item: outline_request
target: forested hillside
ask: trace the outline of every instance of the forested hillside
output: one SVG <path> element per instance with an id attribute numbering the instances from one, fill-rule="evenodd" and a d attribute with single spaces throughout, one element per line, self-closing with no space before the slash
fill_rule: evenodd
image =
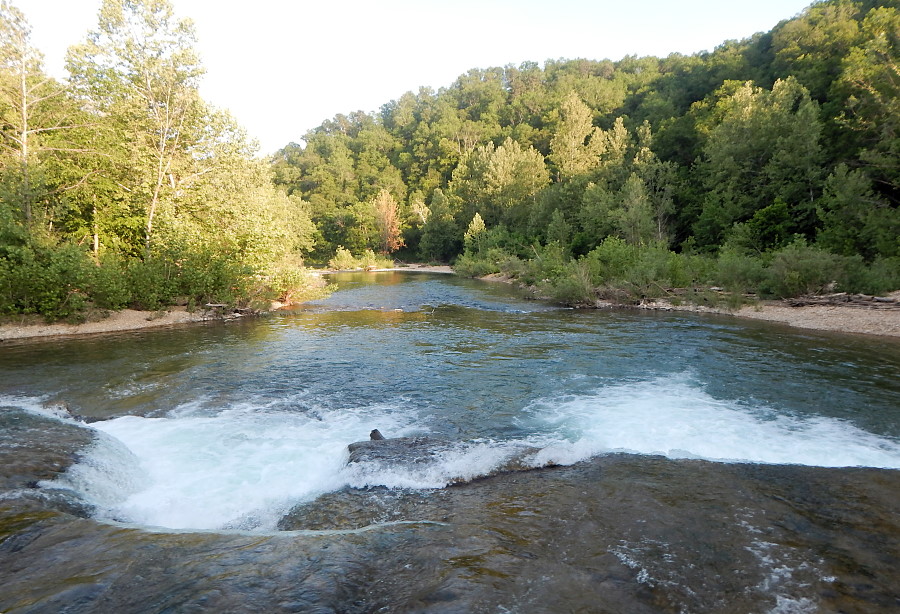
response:
<path id="1" fill-rule="evenodd" d="M 725 42 L 711 53 L 607 60 L 564 60 L 471 70 L 445 88 L 407 93 L 373 113 L 338 115 L 307 134 L 303 144 L 288 144 L 273 159 L 277 185 L 305 201 L 322 237 L 317 250 L 325 258 L 340 245 L 354 252 L 383 248 L 388 229 L 372 203 L 392 199 L 405 246 L 400 257 L 457 262 L 458 269 L 475 274 L 499 270 L 539 278 L 571 277 L 581 262 L 582 289 L 601 285 L 613 277 L 648 275 L 665 286 L 709 282 L 774 294 L 813 291 L 835 280 L 846 289 L 881 291 L 900 285 L 900 133 L 900 10 L 897 2 L 826 0 L 748 40 Z M 780 279 L 771 279 L 772 264 L 787 268 Z M 627 271 L 635 266 L 682 271 Z"/>
<path id="2" fill-rule="evenodd" d="M 368 250 L 405 259 L 451 262 L 464 274 L 507 272 L 565 302 L 584 303 L 604 294 L 628 300 L 681 288 L 717 287 L 778 297 L 833 289 L 884 293 L 900 285 L 900 1 L 824 0 L 767 32 L 691 56 L 561 60 L 470 70 L 444 89 L 409 92 L 371 112 L 337 115 L 264 162 L 235 120 L 199 97 L 198 84 L 203 74 L 190 21 L 177 19 L 168 0 L 103 0 L 96 27 L 67 54 L 68 82 L 47 77 L 21 12 L 5 0 L 0 5 L 0 312 L 76 316 L 89 307 L 108 309 L 288 298 L 306 287 L 302 259 L 310 256 L 319 262 Z"/>

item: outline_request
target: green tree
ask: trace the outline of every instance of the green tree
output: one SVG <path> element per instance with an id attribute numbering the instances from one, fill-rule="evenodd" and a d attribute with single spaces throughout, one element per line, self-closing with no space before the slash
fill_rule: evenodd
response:
<path id="1" fill-rule="evenodd" d="M 869 12 L 862 23 L 863 43 L 853 48 L 844 60 L 839 85 L 848 91 L 847 107 L 843 119 L 844 123 L 859 133 L 863 140 L 863 149 L 860 154 L 860 159 L 870 167 L 872 177 L 897 199 L 900 192 L 900 9 L 893 7 L 879 7 Z"/>
<path id="2" fill-rule="evenodd" d="M 758 87 L 749 82 L 742 85 L 730 84 L 722 88 L 713 116 L 715 122 L 708 134 L 699 167 L 706 194 L 701 215 L 694 229 L 701 245 L 717 246 L 734 223 L 746 221 L 758 210 L 780 198 L 789 206 L 796 232 L 812 232 L 814 204 L 820 179 L 822 150 L 819 141 L 821 125 L 818 119 L 818 106 L 794 78 L 775 82 L 771 91 Z"/>
<path id="3" fill-rule="evenodd" d="M 651 242 L 655 234 L 655 226 L 653 213 L 645 185 L 642 179 L 633 173 L 625 182 L 618 194 L 618 206 L 610 210 L 610 215 L 617 228 L 619 235 L 632 245 L 641 245 Z"/>
<path id="4" fill-rule="evenodd" d="M 117 163 L 120 175 L 118 179 L 135 205 L 143 210 L 145 249 L 150 247 L 157 215 L 164 209 L 177 207 L 180 193 L 206 171 L 196 163 L 202 157 L 195 150 L 207 124 L 207 110 L 196 89 L 203 71 L 194 48 L 195 34 L 191 21 L 176 19 L 172 6 L 167 0 L 104 0 L 100 9 L 97 29 L 89 34 L 85 42 L 70 49 L 67 60 L 71 81 L 80 97 L 106 119 L 106 126 L 115 132 L 119 148 L 109 153 Z"/>
<path id="5" fill-rule="evenodd" d="M 870 261 L 879 255 L 888 257 L 900 255 L 900 210 L 891 207 L 874 193 L 871 180 L 862 169 L 852 170 L 842 163 L 826 180 L 824 192 L 817 212 L 822 222 L 822 227 L 817 236 L 818 245 L 838 254 L 850 256 L 859 254 Z"/>
<path id="6" fill-rule="evenodd" d="M 478 251 L 479 238 L 485 233 L 486 229 L 485 223 L 480 214 L 476 212 L 470 222 L 464 235 L 464 241 L 466 252 L 477 252 Z"/>
<path id="7" fill-rule="evenodd" d="M 558 123 L 551 139 L 549 160 L 556 169 L 557 180 L 568 178 L 590 171 L 598 165 L 600 156 L 604 153 L 606 143 L 603 132 L 592 124 L 592 112 L 582 101 L 576 92 L 572 91 L 567 95 L 560 108 Z"/>
<path id="8" fill-rule="evenodd" d="M 41 55 L 31 44 L 31 29 L 24 16 L 16 7 L 4 0 L 0 5 L 0 140 L 0 164 L 2 168 L 2 187 L 5 202 L 14 204 L 25 227 L 32 230 L 36 205 L 42 204 L 42 222 L 52 223 L 60 205 L 59 193 L 62 180 L 59 176 L 59 157 L 76 150 L 66 139 L 77 126 L 76 110 L 68 101 L 64 87 L 43 73 Z"/>
<path id="9" fill-rule="evenodd" d="M 435 189 L 429 208 L 430 212 L 424 225 L 419 248 L 422 255 L 428 260 L 448 261 L 454 256 L 459 253 L 461 241 L 460 233 L 455 220 L 450 202 L 441 189 Z"/>
<path id="10" fill-rule="evenodd" d="M 464 204 L 464 219 L 477 211 L 483 215 L 489 225 L 505 223 L 517 228 L 525 228 L 529 211 L 537 194 L 549 181 L 548 173 L 541 154 L 531 147 L 526 148 L 508 138 L 502 145 L 495 147 L 492 143 L 478 147 L 463 158 L 453 174 L 451 190 Z"/>

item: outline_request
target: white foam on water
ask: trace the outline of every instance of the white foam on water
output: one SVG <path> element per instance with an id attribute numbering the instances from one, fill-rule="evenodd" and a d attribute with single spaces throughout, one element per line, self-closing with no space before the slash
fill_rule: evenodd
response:
<path id="1" fill-rule="evenodd" d="M 75 490 L 97 509 L 98 518 L 173 529 L 208 529 L 271 530 L 290 507 L 346 486 L 430 489 L 483 476 L 510 465 L 569 464 L 602 454 L 619 452 L 736 462 L 900 468 L 900 442 L 864 431 L 848 422 L 826 417 L 801 417 L 738 401 L 715 399 L 687 375 L 601 387 L 589 394 L 542 400 L 527 407 L 521 420 L 531 437 L 505 441 L 486 440 L 437 444 L 420 461 L 395 463 L 372 460 L 348 464 L 347 443 L 366 439 L 374 426 L 392 438 L 420 434 L 428 425 L 412 409 L 395 406 L 373 406 L 341 409 L 309 407 L 304 411 L 285 411 L 285 405 L 237 406 L 215 412 L 207 400 L 186 405 L 161 418 L 126 416 L 89 425 L 102 434 L 90 452 L 61 479 L 62 487 Z"/>
<path id="2" fill-rule="evenodd" d="M 64 405 L 48 401 L 47 397 L 10 395 L 0 394 L 0 408 L 8 408 L 19 410 L 49 418 L 69 423 L 81 425 L 81 423 L 75 420 Z"/>
<path id="3" fill-rule="evenodd" d="M 396 408 L 372 407 L 318 413 L 314 416 L 297 413 L 274 413 L 246 408 L 229 409 L 216 415 L 152 418 L 128 416 L 92 424 L 103 435 L 85 458 L 66 473 L 62 485 L 80 492 L 97 510 L 96 517 L 137 524 L 182 529 L 270 529 L 290 506 L 343 486 L 347 478 L 341 473 L 347 458 L 347 443 L 367 438 L 373 425 L 398 436 L 408 432 L 413 416 Z"/>
<path id="4" fill-rule="evenodd" d="M 606 386 L 586 395 L 543 400 L 528 408 L 534 423 L 527 426 L 553 434 L 535 460 L 536 464 L 556 463 L 569 464 L 601 454 L 616 452 L 662 455 L 671 458 L 694 458 L 725 462 L 750 462 L 835 467 L 859 466 L 889 468 L 900 468 L 900 441 L 867 432 L 846 421 L 822 416 L 785 415 L 767 407 L 714 398 L 686 374 L 645 381 Z"/>
<path id="5" fill-rule="evenodd" d="M 390 488 L 402 488 L 425 489 L 441 488 L 449 484 L 470 481 L 476 478 L 488 475 L 505 465 L 515 457 L 521 455 L 525 448 L 521 442 L 496 442 L 488 440 L 451 444 L 444 446 L 437 444 L 433 456 L 416 463 L 389 464 L 377 462 L 351 463 L 343 471 L 347 484 L 357 488 L 373 486 L 384 486 Z"/>

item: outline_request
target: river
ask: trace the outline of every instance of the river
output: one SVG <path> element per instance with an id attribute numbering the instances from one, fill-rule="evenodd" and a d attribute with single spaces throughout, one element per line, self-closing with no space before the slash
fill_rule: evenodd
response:
<path id="1" fill-rule="evenodd" d="M 8 343 L 0 349 L 0 612 L 816 612 L 896 612 L 900 606 L 900 344 L 899 340 L 798 330 L 763 322 L 682 313 L 572 310 L 524 299 L 510 286 L 423 273 L 334 274 L 339 290 L 327 299 L 258 319 L 71 339 Z M 368 440 L 373 428 L 389 439 L 348 449 L 348 444 Z"/>

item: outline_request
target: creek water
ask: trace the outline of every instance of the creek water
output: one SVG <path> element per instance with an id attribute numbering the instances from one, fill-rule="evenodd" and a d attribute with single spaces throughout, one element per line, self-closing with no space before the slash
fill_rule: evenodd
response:
<path id="1" fill-rule="evenodd" d="M 335 274 L 338 290 L 330 298 L 260 319 L 63 340 L 10 344 L 0 348 L 0 612 L 395 612 L 893 612 L 900 608 L 900 344 L 896 340 L 803 331 L 766 323 L 680 313 L 571 310 L 525 299 L 511 287 L 428 273 Z M 393 442 L 372 442 L 350 457 L 347 444 L 367 439 L 375 427 Z"/>

